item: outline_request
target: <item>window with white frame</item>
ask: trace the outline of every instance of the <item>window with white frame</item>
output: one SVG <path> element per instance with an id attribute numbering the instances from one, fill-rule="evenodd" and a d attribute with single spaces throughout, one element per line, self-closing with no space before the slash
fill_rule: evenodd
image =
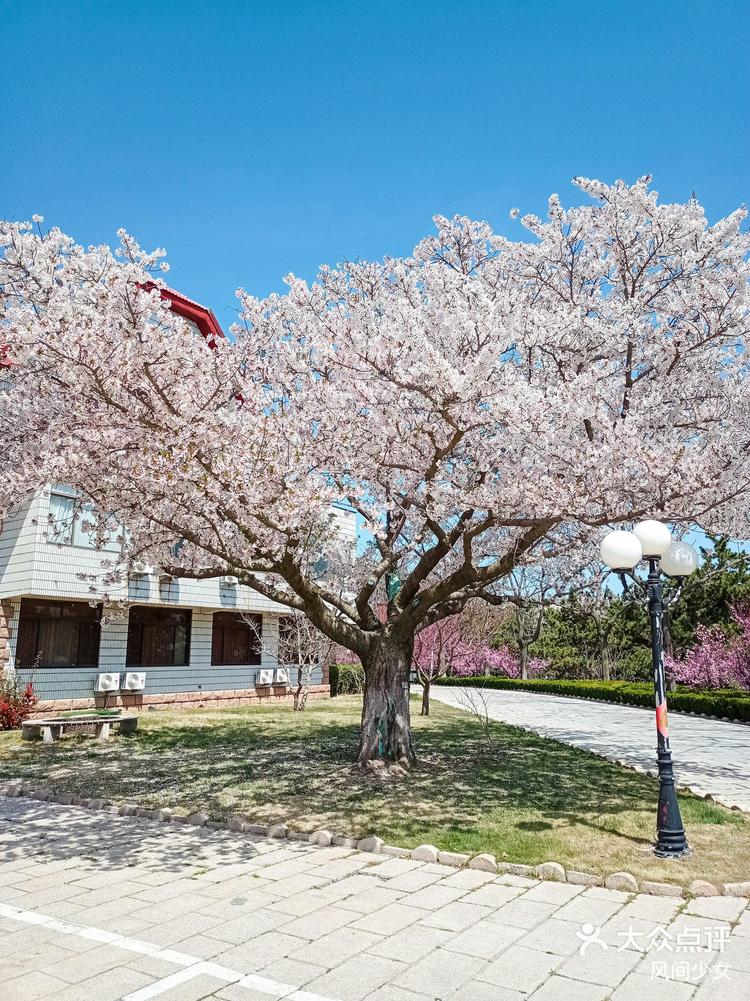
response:
<path id="1" fill-rule="evenodd" d="M 120 549 L 122 533 L 113 521 L 111 526 L 107 525 L 104 533 L 98 532 L 93 526 L 96 520 L 93 507 L 89 502 L 81 501 L 75 489 L 62 485 L 56 484 L 51 488 L 50 495 L 47 531 L 47 541 L 58 546 L 69 546 L 110 551 L 116 551 Z"/>

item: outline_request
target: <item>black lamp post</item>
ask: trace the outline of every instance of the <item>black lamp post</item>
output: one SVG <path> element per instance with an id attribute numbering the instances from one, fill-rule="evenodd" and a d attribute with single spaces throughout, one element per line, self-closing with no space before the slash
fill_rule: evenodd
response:
<path id="1" fill-rule="evenodd" d="M 683 580 L 697 567 L 697 552 L 685 542 L 672 542 L 669 528 L 658 521 L 648 520 L 636 525 L 633 532 L 617 531 L 611 533 L 600 543 L 602 561 L 621 578 L 625 595 L 641 598 L 647 607 L 650 623 L 656 716 L 659 793 L 657 816 L 657 839 L 654 851 L 658 857 L 680 858 L 690 852 L 677 799 L 668 731 L 666 685 L 663 640 L 663 619 L 664 605 L 662 573 Z M 649 572 L 645 582 L 638 580 L 633 571 L 642 558 L 648 561 Z M 634 583 L 635 589 L 629 584 L 628 577 Z"/>

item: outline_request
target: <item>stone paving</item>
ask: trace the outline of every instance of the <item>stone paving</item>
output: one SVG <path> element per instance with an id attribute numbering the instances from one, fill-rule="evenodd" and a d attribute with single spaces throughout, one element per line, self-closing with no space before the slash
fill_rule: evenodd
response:
<path id="1" fill-rule="evenodd" d="M 0 993 L 2 1001 L 42 998 L 52 1001 L 198 1001 L 204 997 L 235 1001 L 603 1001 L 748 1001 L 750 997 L 750 900 L 730 897 L 704 897 L 688 901 L 493 874 L 303 842 L 276 841 L 193 826 L 117 816 L 33 800 L 0 798 Z"/>
<path id="2" fill-rule="evenodd" d="M 655 773 L 655 724 L 653 710 L 519 691 L 486 690 L 481 692 L 491 719 L 527 728 L 539 734 L 591 751 L 615 761 Z M 669 717 L 670 739 L 678 784 L 689 787 L 700 795 L 711 794 L 718 802 L 750 812 L 750 726 L 673 713 Z M 481 694 L 469 688 L 432 686 L 431 698 L 461 708 L 466 708 L 470 700 L 477 701 Z"/>

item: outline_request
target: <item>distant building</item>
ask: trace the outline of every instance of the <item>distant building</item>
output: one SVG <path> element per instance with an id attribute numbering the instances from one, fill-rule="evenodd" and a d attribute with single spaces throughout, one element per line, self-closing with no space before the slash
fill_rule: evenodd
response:
<path id="1" fill-rule="evenodd" d="M 102 618 L 102 603 L 92 605 L 90 586 L 80 575 L 101 573 L 102 554 L 120 549 L 117 540 L 100 546 L 84 529 L 81 514 L 75 514 L 75 492 L 63 485 L 51 485 L 29 499 L 0 524 L 0 671 L 13 672 L 21 684 L 32 680 L 42 711 L 85 708 L 97 705 L 231 705 L 263 699 L 285 698 L 288 689 L 278 672 L 277 650 L 279 623 L 290 610 L 228 577 L 200 581 L 166 578 L 150 567 L 136 564 L 129 579 L 112 597 L 128 600 L 125 615 Z M 173 310 L 190 322 L 207 338 L 224 336 L 212 311 L 171 290 L 163 290 Z M 311 696 L 330 694 L 326 664 L 314 669 Z M 355 516 L 346 510 L 335 510 L 343 535 L 355 542 Z"/>

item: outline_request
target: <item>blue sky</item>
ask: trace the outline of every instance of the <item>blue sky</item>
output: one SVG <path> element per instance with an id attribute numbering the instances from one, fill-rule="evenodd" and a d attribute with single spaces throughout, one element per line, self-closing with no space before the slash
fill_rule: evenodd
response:
<path id="1" fill-rule="evenodd" d="M 491 2 L 339 2 L 332 0 L 285 2 L 50 2 L 0 0 L 4 76 L 0 170 L 0 216 L 23 219 L 38 211 L 82 242 L 113 242 L 116 228 L 124 225 L 146 244 L 168 248 L 172 284 L 212 307 L 225 327 L 234 318 L 234 290 L 239 284 L 260 295 L 282 288 L 281 277 L 290 270 L 311 278 L 320 262 L 406 253 L 432 227 L 431 216 L 458 212 L 489 220 L 500 231 L 517 232 L 508 209 L 543 212 L 549 192 L 558 191 L 567 203 L 578 197 L 568 183 L 573 174 L 632 179 L 649 171 L 666 199 L 685 200 L 694 189 L 713 219 L 750 199 L 750 8 L 746 0 L 593 2 L 582 0 Z"/>

